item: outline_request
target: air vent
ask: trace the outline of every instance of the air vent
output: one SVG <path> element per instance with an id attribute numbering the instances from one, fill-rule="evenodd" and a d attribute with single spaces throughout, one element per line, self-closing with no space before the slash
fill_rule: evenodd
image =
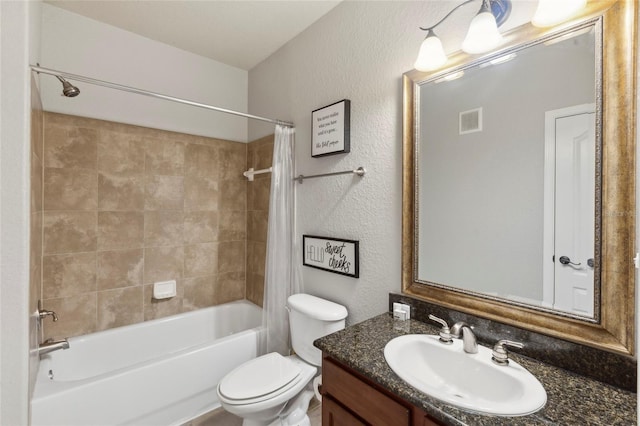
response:
<path id="1" fill-rule="evenodd" d="M 460 112 L 459 117 L 459 135 L 482 131 L 482 108 L 478 108 L 476 109 Z"/>

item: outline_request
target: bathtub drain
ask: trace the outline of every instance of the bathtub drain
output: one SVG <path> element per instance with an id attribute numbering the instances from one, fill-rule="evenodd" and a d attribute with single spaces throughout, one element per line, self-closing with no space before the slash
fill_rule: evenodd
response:
<path id="1" fill-rule="evenodd" d="M 53 370 L 50 369 L 48 373 L 48 376 L 50 380 L 53 380 L 54 378 Z"/>

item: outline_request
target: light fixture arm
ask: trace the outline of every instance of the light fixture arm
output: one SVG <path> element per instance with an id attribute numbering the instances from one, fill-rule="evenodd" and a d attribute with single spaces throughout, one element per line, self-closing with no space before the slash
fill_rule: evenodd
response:
<path id="1" fill-rule="evenodd" d="M 482 3 L 481 7 L 478 13 L 489 12 L 495 17 L 498 27 L 500 27 L 509 17 L 511 10 L 511 0 L 480 0 Z M 452 10 L 434 25 L 429 27 L 418 27 L 424 31 L 428 31 L 432 30 L 438 26 L 443 22 L 457 10 L 463 6 L 479 0 L 467 0 L 452 9 Z"/>
<path id="2" fill-rule="evenodd" d="M 452 10 L 439 21 L 434 25 L 429 27 L 419 27 L 421 30 L 426 31 L 431 31 L 434 29 L 443 22 L 458 9 L 465 5 L 479 0 L 467 0 L 453 8 Z"/>

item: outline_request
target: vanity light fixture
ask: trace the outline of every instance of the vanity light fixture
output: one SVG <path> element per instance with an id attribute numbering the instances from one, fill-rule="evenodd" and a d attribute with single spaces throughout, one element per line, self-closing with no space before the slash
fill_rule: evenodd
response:
<path id="1" fill-rule="evenodd" d="M 570 18 L 579 12 L 586 4 L 588 0 L 539 0 L 537 8 L 531 23 L 537 27 L 549 27 L 560 23 Z"/>
<path id="2" fill-rule="evenodd" d="M 462 45 L 464 51 L 471 54 L 483 53 L 492 49 L 498 45 L 502 38 L 497 28 L 509 17 L 511 9 L 511 0 L 483 0 L 479 11 L 471 22 L 465 39 Z M 447 59 L 440 40 L 435 34 L 434 29 L 443 22 L 454 12 L 461 7 L 478 0 L 467 0 L 457 6 L 434 25 L 429 27 L 420 27 L 420 29 L 428 32 L 422 44 L 414 67 L 422 72 L 436 69 L 444 65 Z"/>
<path id="3" fill-rule="evenodd" d="M 462 50 L 470 54 L 486 53 L 500 44 L 502 37 L 498 29 L 507 19 L 511 11 L 511 0 L 481 0 L 482 4 L 479 11 L 471 22 L 465 38 L 462 44 Z M 447 59 L 440 40 L 433 30 L 443 22 L 460 7 L 479 0 L 467 0 L 454 8 L 433 26 L 419 28 L 428 32 L 419 50 L 418 56 L 413 67 L 420 71 L 431 71 L 439 68 L 445 64 Z M 550 27 L 567 20 L 574 16 L 585 7 L 587 0 L 539 0 L 536 11 L 531 22 L 535 27 Z"/>
<path id="4" fill-rule="evenodd" d="M 492 49 L 498 45 L 503 38 L 498 30 L 498 25 L 496 19 L 491 10 L 489 0 L 483 0 L 482 5 L 480 10 L 471 22 L 466 36 L 462 44 L 462 50 L 468 53 L 473 54 L 483 53 Z"/>

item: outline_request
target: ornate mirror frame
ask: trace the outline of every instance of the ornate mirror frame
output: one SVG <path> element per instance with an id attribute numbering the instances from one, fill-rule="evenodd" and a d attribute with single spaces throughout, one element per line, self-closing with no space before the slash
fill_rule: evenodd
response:
<path id="1" fill-rule="evenodd" d="M 526 24 L 505 34 L 506 43 L 499 50 L 479 58 L 460 52 L 449 58 L 449 68 L 432 72 L 409 71 L 403 75 L 403 200 L 402 225 L 402 293 L 449 308 L 604 350 L 629 355 L 635 354 L 635 272 L 633 262 L 635 247 L 636 99 L 636 19 L 638 6 L 635 0 L 590 0 L 584 12 L 572 21 L 550 29 L 542 29 Z M 414 264 L 416 245 L 415 218 L 415 101 L 419 83 L 445 73 L 456 67 L 470 65 L 501 54 L 509 49 L 592 19 L 602 19 L 602 64 L 601 101 L 602 167 L 600 249 L 601 259 L 600 322 L 593 323 L 517 305 L 416 282 Z"/>

